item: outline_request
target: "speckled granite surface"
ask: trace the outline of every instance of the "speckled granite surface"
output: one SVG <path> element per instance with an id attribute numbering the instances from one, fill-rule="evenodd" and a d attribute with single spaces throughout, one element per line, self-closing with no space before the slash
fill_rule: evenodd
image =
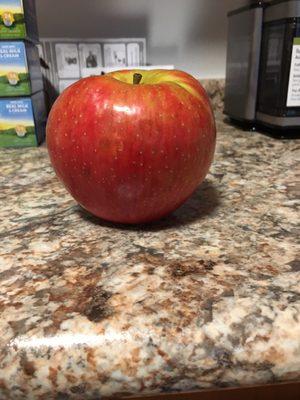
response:
<path id="1" fill-rule="evenodd" d="M 257 133 L 244 132 L 223 123 L 220 114 L 218 120 L 218 145 L 214 164 L 205 182 L 188 202 L 170 217 L 154 224 L 142 227 L 120 227 L 102 222 L 88 215 L 76 205 L 56 178 L 49 164 L 46 149 L 0 150 L 1 192 L 0 223 L 1 237 L 0 254 L 0 399 L 95 399 L 104 396 L 165 392 L 300 379 L 300 270 L 297 222 L 299 218 L 296 179 L 299 145 L 294 141 L 278 141 Z"/>
<path id="2" fill-rule="evenodd" d="M 215 112 L 221 113 L 223 112 L 224 104 L 225 81 L 225 79 L 214 80 L 208 79 L 206 80 L 201 80 L 201 83 L 207 92 L 211 100 L 212 105 Z"/>

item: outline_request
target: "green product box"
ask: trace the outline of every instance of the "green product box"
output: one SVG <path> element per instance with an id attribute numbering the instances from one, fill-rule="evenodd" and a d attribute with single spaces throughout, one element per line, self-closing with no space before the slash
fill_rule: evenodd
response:
<path id="1" fill-rule="evenodd" d="M 0 99 L 0 147 L 32 147 L 41 144 L 45 138 L 46 114 L 45 105 L 44 92 L 38 92 L 30 97 L 18 98 L 10 98 Z"/>
<path id="2" fill-rule="evenodd" d="M 35 42 L 39 41 L 38 40 L 38 35 L 35 2 L 34 0 L 0 0 L 0 39 L 29 39 Z"/>
<path id="3" fill-rule="evenodd" d="M 0 97 L 21 96 L 30 95 L 36 92 L 43 90 L 43 85 L 42 76 L 37 47 L 30 42 L 12 41 L 0 41 Z"/>

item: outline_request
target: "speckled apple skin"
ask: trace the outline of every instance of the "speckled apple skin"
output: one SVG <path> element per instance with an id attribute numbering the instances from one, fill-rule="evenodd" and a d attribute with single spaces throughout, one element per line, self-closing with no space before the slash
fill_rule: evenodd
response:
<path id="1" fill-rule="evenodd" d="M 96 216 L 115 222 L 130 223 L 145 222 L 158 219 L 176 209 L 190 196 L 205 177 L 211 164 L 215 148 L 216 134 L 214 117 L 207 94 L 198 81 L 184 72 L 156 70 L 152 74 L 148 82 L 135 85 L 126 82 L 132 77 L 134 71 L 123 71 L 103 76 L 91 77 L 80 80 L 62 93 L 55 103 L 50 113 L 47 128 L 47 143 L 52 164 L 57 174 L 73 197 L 86 209 Z"/>

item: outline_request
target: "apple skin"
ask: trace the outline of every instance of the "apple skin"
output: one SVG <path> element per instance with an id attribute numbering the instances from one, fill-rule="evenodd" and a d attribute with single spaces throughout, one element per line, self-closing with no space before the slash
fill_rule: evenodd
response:
<path id="1" fill-rule="evenodd" d="M 174 70 L 123 70 L 104 75 L 86 78 L 80 80 L 69 87 L 59 96 L 52 108 L 47 123 L 47 146 L 54 170 L 69 192 L 79 204 L 91 213 L 106 220 L 122 223 L 142 223 L 159 219 L 179 207 L 193 192 L 204 179 L 212 162 L 215 148 L 216 138 L 215 121 L 207 94 L 198 81 L 185 72 Z M 134 73 L 140 73 L 142 77 L 140 84 L 132 84 Z"/>

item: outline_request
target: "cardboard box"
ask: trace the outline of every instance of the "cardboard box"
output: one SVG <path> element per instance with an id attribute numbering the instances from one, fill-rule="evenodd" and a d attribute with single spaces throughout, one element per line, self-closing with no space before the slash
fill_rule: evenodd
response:
<path id="1" fill-rule="evenodd" d="M 121 39 L 97 38 L 82 39 L 78 38 L 69 39 L 63 38 L 41 38 L 41 44 L 39 47 L 40 57 L 47 63 L 48 68 L 43 70 L 44 79 L 51 85 L 51 102 L 65 88 L 82 77 L 86 77 L 96 75 L 101 75 L 108 65 L 117 69 L 122 69 L 128 67 L 137 67 L 141 65 L 146 65 L 146 38 L 119 38 Z M 48 92 L 49 84 L 45 86 Z"/>
<path id="2" fill-rule="evenodd" d="M 39 91 L 43 90 L 43 83 L 38 51 L 36 47 L 32 43 L 19 41 L 0 41 L 0 97 L 20 96 L 29 95 Z"/>
<path id="3" fill-rule="evenodd" d="M 38 39 L 37 18 L 36 17 L 35 0 L 0 0 L 0 39 L 29 39 L 37 43 Z"/>
<path id="4" fill-rule="evenodd" d="M 6 98 L 0 99 L 0 147 L 32 147 L 41 144 L 45 138 L 46 114 L 45 105 L 44 92 L 39 92 L 30 97 L 16 98 Z"/>

